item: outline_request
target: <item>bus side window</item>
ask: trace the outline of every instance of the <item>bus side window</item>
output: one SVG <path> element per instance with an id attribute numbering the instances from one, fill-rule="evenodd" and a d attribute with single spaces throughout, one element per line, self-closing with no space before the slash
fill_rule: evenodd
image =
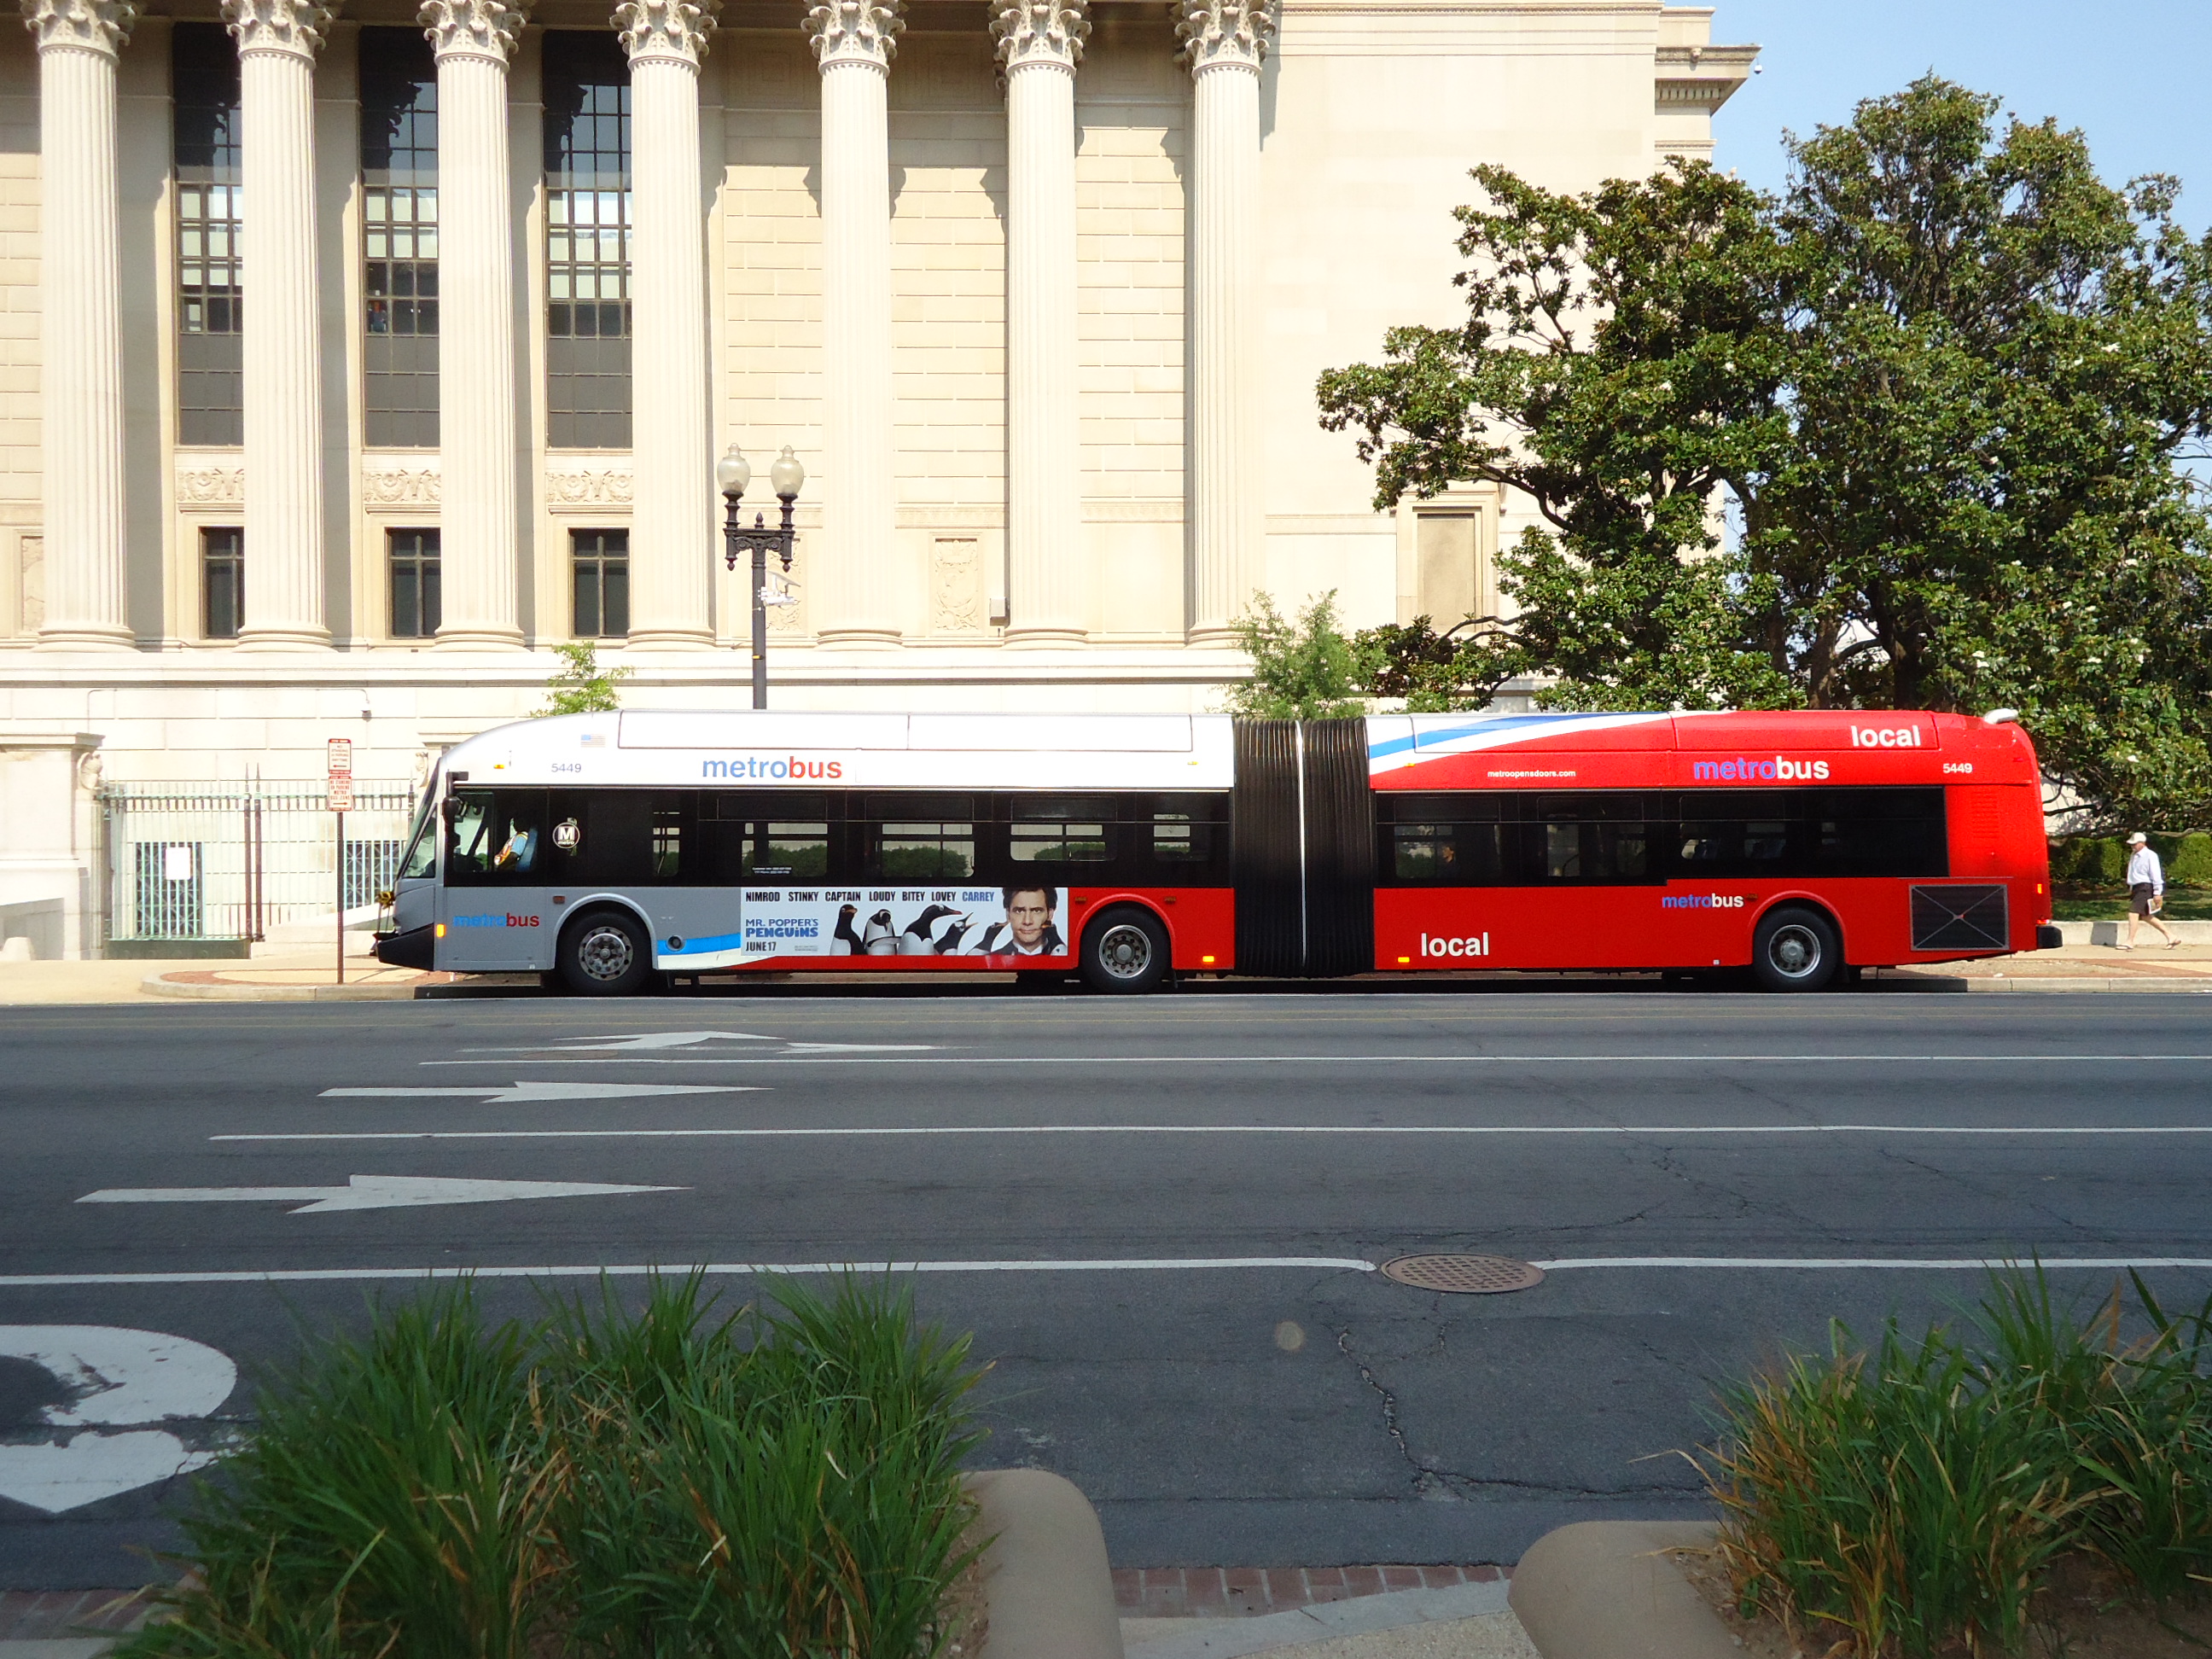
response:
<path id="1" fill-rule="evenodd" d="M 971 878 L 975 872 L 976 834 L 972 797 L 921 793 L 901 794 L 884 793 L 866 796 L 866 820 L 861 825 L 863 878 L 893 883 L 939 883 Z"/>
<path id="2" fill-rule="evenodd" d="M 494 791 L 464 791 L 455 797 L 461 803 L 452 824 L 447 861 L 447 881 L 458 884 L 541 884 L 547 878 L 546 793 L 541 789 L 501 789 Z"/>
<path id="3" fill-rule="evenodd" d="M 1006 854 L 1013 864 L 1104 865 L 1114 858 L 1116 804 L 1107 797 L 1011 796 Z"/>
<path id="4" fill-rule="evenodd" d="M 447 823 L 447 878 L 450 884 L 466 884 L 483 880 L 489 873 L 495 847 L 489 845 L 494 799 L 489 791 L 459 791 L 453 793 Z"/>
<path id="5" fill-rule="evenodd" d="M 1137 827 L 1132 833 L 1147 850 L 1152 866 L 1170 866 L 1162 879 L 1184 883 L 1203 876 L 1197 867 L 1214 864 L 1225 850 L 1227 838 L 1223 820 L 1225 798 L 1202 794 L 1169 793 L 1123 798 L 1121 805 L 1126 820 Z M 1148 871 L 1133 872 L 1133 879 L 1143 880 Z"/>

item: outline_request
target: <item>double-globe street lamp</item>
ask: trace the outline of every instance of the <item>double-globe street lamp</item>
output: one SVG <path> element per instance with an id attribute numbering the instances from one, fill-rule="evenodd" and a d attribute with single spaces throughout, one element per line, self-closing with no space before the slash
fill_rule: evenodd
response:
<path id="1" fill-rule="evenodd" d="M 784 574 L 791 570 L 794 542 L 793 507 L 806 473 L 789 445 L 769 469 L 771 483 L 781 507 L 780 528 L 767 528 L 763 514 L 757 514 L 755 526 L 747 529 L 739 521 L 739 501 L 752 476 L 749 461 L 733 443 L 716 465 L 716 482 L 725 499 L 724 555 L 727 569 L 736 570 L 741 552 L 750 550 L 751 556 L 751 665 L 752 708 L 759 710 L 767 707 L 767 605 L 793 603 L 787 593 L 769 593 L 766 558 L 772 550 L 779 556 Z"/>

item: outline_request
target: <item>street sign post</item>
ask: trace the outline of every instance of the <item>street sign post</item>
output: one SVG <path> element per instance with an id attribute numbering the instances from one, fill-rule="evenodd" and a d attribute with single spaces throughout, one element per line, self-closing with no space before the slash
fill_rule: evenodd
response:
<path id="1" fill-rule="evenodd" d="M 332 738 L 326 743 L 326 791 L 328 809 L 335 814 L 335 866 L 337 924 L 336 983 L 343 984 L 345 930 L 345 856 L 344 814 L 353 805 L 353 781 L 349 739 Z"/>

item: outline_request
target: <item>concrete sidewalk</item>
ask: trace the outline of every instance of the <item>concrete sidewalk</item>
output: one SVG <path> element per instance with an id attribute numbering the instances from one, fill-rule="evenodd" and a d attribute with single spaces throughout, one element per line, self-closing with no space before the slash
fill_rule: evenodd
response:
<path id="1" fill-rule="evenodd" d="M 453 982 L 463 975 L 390 968 L 369 959 L 349 959 L 344 986 L 337 985 L 331 952 L 249 960 L 158 959 L 0 963 L 0 1006 L 46 1006 L 131 1003 L 143 1005 L 179 1000 L 380 1000 L 412 999 L 417 985 Z"/>

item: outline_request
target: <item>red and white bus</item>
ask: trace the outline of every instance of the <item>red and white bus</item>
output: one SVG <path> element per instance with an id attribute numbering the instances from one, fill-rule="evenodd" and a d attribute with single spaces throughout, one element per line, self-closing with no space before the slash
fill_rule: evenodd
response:
<path id="1" fill-rule="evenodd" d="M 1408 715 L 1308 722 L 1171 715 L 969 715 L 641 712 L 538 719 L 495 729 L 448 750 L 427 789 L 401 869 L 382 960 L 441 969 L 554 971 L 578 994 L 632 993 L 669 974 L 1012 969 L 1126 992 L 1154 989 L 1176 971 L 1306 975 L 1478 969 L 1748 970 L 1769 989 L 1818 990 L 1858 968 L 2000 954 L 2054 945 L 2039 771 L 2031 741 L 2010 717 L 1852 712 Z"/>

